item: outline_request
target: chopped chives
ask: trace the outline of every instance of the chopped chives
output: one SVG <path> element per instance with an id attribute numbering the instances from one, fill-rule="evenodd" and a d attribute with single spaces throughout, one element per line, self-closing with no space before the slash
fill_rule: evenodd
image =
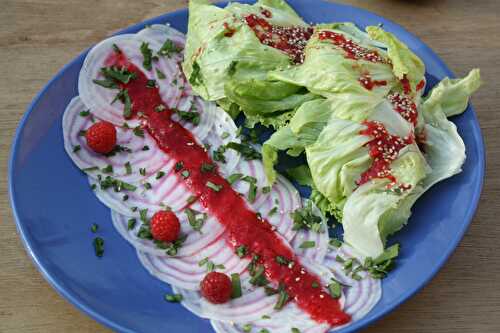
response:
<path id="1" fill-rule="evenodd" d="M 129 175 L 132 173 L 132 168 L 130 162 L 126 162 L 125 164 L 126 174 Z"/>
<path id="2" fill-rule="evenodd" d="M 299 247 L 299 248 L 304 249 L 312 248 L 316 245 L 315 241 L 304 241 Z"/>
<path id="3" fill-rule="evenodd" d="M 207 181 L 206 186 L 216 192 L 219 192 L 223 187 L 223 185 L 219 185 L 214 183 L 210 181 Z"/>
<path id="4" fill-rule="evenodd" d="M 129 230 L 133 230 L 135 228 L 136 222 L 137 222 L 135 218 L 132 218 L 128 220 L 127 229 Z"/>
<path id="5" fill-rule="evenodd" d="M 190 174 L 191 173 L 187 170 L 183 170 L 181 173 L 182 177 L 184 178 L 188 178 Z"/>
<path id="6" fill-rule="evenodd" d="M 231 274 L 232 289 L 231 298 L 238 298 L 242 296 L 242 292 L 240 279 L 240 275 L 238 273 L 235 273 Z"/>
<path id="7" fill-rule="evenodd" d="M 76 153 L 81 150 L 81 146 L 79 145 L 77 145 L 73 147 L 73 153 Z"/>
<path id="8" fill-rule="evenodd" d="M 96 257 L 102 257 L 104 253 L 104 241 L 102 238 L 98 237 L 95 237 L 93 241 L 93 245 Z"/>
<path id="9" fill-rule="evenodd" d="M 166 294 L 164 297 L 165 300 L 169 302 L 176 303 L 178 303 L 182 301 L 183 300 L 183 296 L 180 294 Z"/>
<path id="10" fill-rule="evenodd" d="M 94 222 L 91 226 L 91 230 L 94 234 L 95 233 L 98 231 L 99 226 L 95 223 Z"/>
<path id="11" fill-rule="evenodd" d="M 155 178 L 157 179 L 157 180 L 161 178 L 165 175 L 165 172 L 161 171 L 160 171 L 158 172 L 157 173 Z"/>

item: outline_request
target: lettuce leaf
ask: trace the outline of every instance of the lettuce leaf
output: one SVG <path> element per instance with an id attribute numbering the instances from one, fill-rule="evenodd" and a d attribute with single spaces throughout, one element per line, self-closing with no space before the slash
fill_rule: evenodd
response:
<path id="1" fill-rule="evenodd" d="M 392 33 L 384 31 L 381 27 L 375 26 L 370 26 L 365 29 L 372 40 L 378 41 L 386 45 L 387 49 L 387 54 L 391 61 L 392 62 L 394 75 L 400 80 L 406 77 L 410 83 L 412 91 L 416 91 L 416 87 L 420 81 L 424 79 L 425 70 L 425 66 L 418 56 L 417 56 L 403 43 L 392 34 Z"/>
<path id="2" fill-rule="evenodd" d="M 328 98 L 340 93 L 367 94 L 373 94 L 384 97 L 397 82 L 392 72 L 391 65 L 384 63 L 376 63 L 363 60 L 354 60 L 345 57 L 345 51 L 327 40 L 320 40 L 318 30 L 327 30 L 342 34 L 369 49 L 375 49 L 372 44 L 364 44 L 367 38 L 353 32 L 353 26 L 346 30 L 347 25 L 332 24 L 319 26 L 313 36 L 308 42 L 305 51 L 305 59 L 303 64 L 299 66 L 290 66 L 270 71 L 267 79 L 282 81 L 299 86 L 306 87 L 310 92 Z M 370 73 L 372 80 L 382 80 L 388 83 L 383 86 L 377 86 L 370 91 L 364 88 L 359 81 L 360 77 L 366 73 Z M 335 29 L 342 26 L 346 31 Z M 385 52 L 380 49 L 376 49 L 381 54 Z"/>

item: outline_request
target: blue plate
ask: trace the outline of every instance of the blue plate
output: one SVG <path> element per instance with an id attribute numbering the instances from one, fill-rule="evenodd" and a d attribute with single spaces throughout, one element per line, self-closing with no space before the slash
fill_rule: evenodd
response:
<path id="1" fill-rule="evenodd" d="M 149 275 L 139 262 L 133 249 L 112 227 L 109 209 L 100 204 L 89 188 L 86 178 L 73 164 L 63 149 L 61 121 L 66 105 L 76 95 L 79 70 L 87 52 L 84 52 L 60 71 L 42 90 L 29 107 L 18 128 L 13 142 L 9 173 L 10 197 L 18 229 L 25 247 L 38 268 L 50 284 L 63 296 L 91 317 L 115 330 L 123 332 L 211 332 L 209 321 L 196 317 L 179 305 L 165 302 L 163 296 L 171 287 Z M 352 332 L 365 326 L 391 311 L 415 293 L 432 278 L 454 250 L 469 225 L 476 209 L 482 187 L 484 168 L 484 149 L 480 129 L 474 112 L 470 106 L 465 113 L 454 118 L 467 149 L 467 158 L 462 173 L 435 186 L 418 201 L 408 225 L 396 238 L 404 246 L 398 266 L 383 283 L 383 296 L 379 303 L 365 318 L 338 332 Z M 395 34 L 423 59 L 427 67 L 428 81 L 432 86 L 439 79 L 453 75 L 433 51 L 413 35 L 394 23 L 370 12 L 349 6 L 313 0 L 290 0 L 288 1 L 307 22 L 353 21 L 362 27 L 382 23 L 385 29 Z M 166 22 L 186 33 L 188 13 L 186 9 L 158 17 L 125 29 L 120 33 L 135 33 L 146 25 Z M 105 239 L 105 256 L 100 259 L 96 258 L 92 246 L 93 235 L 90 230 L 91 223 L 99 223 L 99 235 Z"/>

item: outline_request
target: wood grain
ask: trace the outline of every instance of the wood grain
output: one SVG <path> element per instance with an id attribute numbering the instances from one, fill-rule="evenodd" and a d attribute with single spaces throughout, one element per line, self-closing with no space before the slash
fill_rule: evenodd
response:
<path id="1" fill-rule="evenodd" d="M 500 1 L 492 0 L 473 1 L 461 0 L 423 0 L 417 1 L 391 0 L 369 1 L 356 0 L 345 2 L 368 9 L 399 23 L 422 39 L 441 56 L 457 75 L 464 75 L 471 67 L 480 67 L 485 84 L 475 96 L 473 102 L 480 121 L 487 149 L 487 169 L 484 189 L 479 208 L 472 224 L 457 250 L 435 279 L 418 294 L 394 312 L 371 327 L 365 332 L 435 332 L 500 332 L 500 222 L 500 205 L 497 200 L 500 194 L 500 116 L 496 113 L 499 107 L 500 81 Z M 78 311 L 58 295 L 44 280 L 28 258 L 17 235 L 7 195 L 7 163 L 11 141 L 18 122 L 32 98 L 55 73 L 62 66 L 86 48 L 104 38 L 112 32 L 148 18 L 186 6 L 186 0 L 146 0 L 142 1 L 106 0 L 0 0 L 0 64 L 3 74 L 0 84 L 0 206 L 0 332 L 105 332 L 109 331 Z"/>

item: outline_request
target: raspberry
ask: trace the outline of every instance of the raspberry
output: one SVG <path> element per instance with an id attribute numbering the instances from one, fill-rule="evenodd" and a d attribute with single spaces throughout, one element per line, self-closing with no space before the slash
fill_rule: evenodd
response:
<path id="1" fill-rule="evenodd" d="M 216 304 L 221 304 L 226 302 L 230 299 L 232 291 L 232 285 L 231 280 L 226 274 L 217 272 L 209 272 L 205 277 L 200 284 L 201 288 L 201 294 L 210 302 Z"/>
<path id="2" fill-rule="evenodd" d="M 179 221 L 177 217 L 173 212 L 169 211 L 157 211 L 153 216 L 150 223 L 151 231 L 154 239 L 161 241 L 167 242 L 171 242 L 175 241 L 178 237 L 180 230 L 180 225 Z"/>
<path id="3" fill-rule="evenodd" d="M 108 153 L 112 151 L 116 144 L 116 130 L 114 126 L 110 123 L 105 121 L 101 121 L 94 124 L 89 128 L 87 130 L 85 135 L 88 146 L 95 152 L 104 154 Z"/>

